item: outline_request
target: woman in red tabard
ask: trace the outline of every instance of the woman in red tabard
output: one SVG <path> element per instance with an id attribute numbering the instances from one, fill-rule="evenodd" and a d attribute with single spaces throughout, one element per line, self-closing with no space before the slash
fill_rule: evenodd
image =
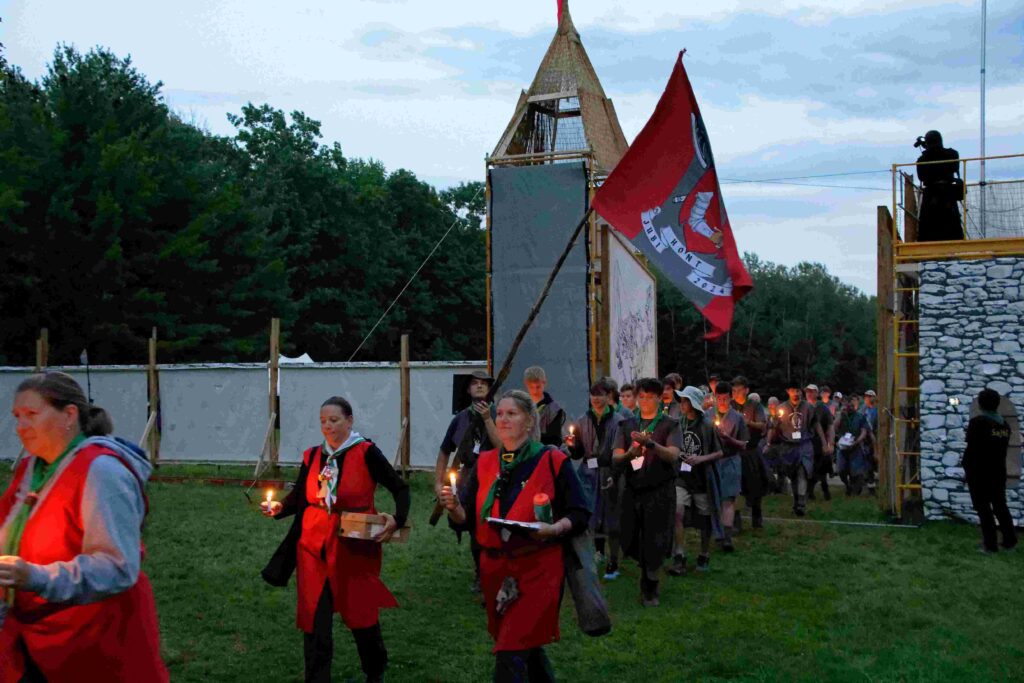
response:
<path id="1" fill-rule="evenodd" d="M 0 683 L 93 681 L 169 681 L 168 673 L 160 657 L 157 616 L 151 586 L 140 566 L 144 551 L 140 534 L 147 507 L 143 486 L 151 470 L 144 453 L 131 443 L 106 437 L 113 429 L 106 411 L 89 404 L 80 386 L 65 373 L 49 372 L 27 378 L 16 390 L 12 412 L 20 440 L 29 456 L 20 463 L 12 481 L 0 499 L 0 596 Z"/>
<path id="2" fill-rule="evenodd" d="M 382 681 L 388 658 L 379 623 L 379 609 L 399 606 L 380 578 L 382 544 L 404 525 L 410 506 L 409 488 L 374 444 L 353 431 L 352 405 L 342 397 L 331 397 L 322 404 L 320 415 L 323 444 L 306 450 L 294 490 L 281 502 L 262 503 L 264 514 L 279 518 L 296 515 L 290 540 L 286 539 L 275 558 L 289 557 L 297 570 L 297 625 L 304 633 L 305 681 L 329 682 L 333 655 L 332 616 L 337 612 L 353 634 L 366 681 Z M 378 483 L 388 489 L 395 499 L 396 514 L 379 513 L 388 520 L 383 531 L 370 541 L 338 537 L 341 511 L 375 514 L 374 492 Z M 274 573 L 275 561 L 264 572 L 265 579 L 280 586 L 287 582 L 288 560 L 284 574 Z"/>
<path id="3" fill-rule="evenodd" d="M 474 470 L 470 474 L 463 500 L 456 499 L 450 487 L 442 488 L 442 500 L 454 524 L 472 530 L 481 548 L 481 587 L 485 598 L 489 631 L 495 642 L 495 681 L 501 683 L 517 681 L 543 682 L 555 680 L 543 646 L 559 639 L 558 616 L 564 578 L 562 538 L 586 531 L 590 513 L 587 496 L 573 467 L 567 463 L 567 455 L 557 449 L 529 439 L 532 427 L 539 421 L 536 407 L 527 393 L 510 390 L 497 405 L 496 425 L 502 447 L 481 453 Z M 538 522 L 534 511 L 535 496 L 545 495 L 552 507 L 552 523 L 541 522 L 534 532 L 513 531 L 485 520 L 489 517 L 525 522 Z"/>

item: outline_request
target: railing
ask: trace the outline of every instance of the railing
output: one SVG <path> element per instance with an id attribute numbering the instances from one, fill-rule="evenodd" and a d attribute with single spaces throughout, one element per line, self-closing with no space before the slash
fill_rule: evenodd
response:
<path id="1" fill-rule="evenodd" d="M 965 158 L 957 160 L 959 175 L 966 184 L 966 197 L 960 201 L 962 222 L 966 229 L 968 239 L 983 239 L 1013 237 L 1024 237 L 1024 153 L 998 156 Z M 949 160 L 892 164 L 892 211 L 894 219 L 894 238 L 908 242 L 916 241 L 914 231 L 922 196 L 922 187 L 914 181 L 913 170 L 920 166 L 951 164 Z M 985 165 L 987 177 L 984 183 L 980 179 L 980 166 Z"/>

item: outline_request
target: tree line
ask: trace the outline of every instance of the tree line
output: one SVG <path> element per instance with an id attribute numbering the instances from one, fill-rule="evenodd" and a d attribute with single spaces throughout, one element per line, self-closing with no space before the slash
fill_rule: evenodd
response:
<path id="1" fill-rule="evenodd" d="M 135 363 L 144 360 L 150 329 L 158 328 L 160 362 L 266 361 L 269 318 L 282 317 L 282 349 L 285 354 L 309 353 L 315 360 L 347 360 L 448 228 L 451 233 L 361 349 L 355 360 L 395 360 L 399 335 L 412 334 L 414 360 L 481 359 L 485 343 L 485 196 L 479 181 L 438 191 L 403 168 L 389 172 L 378 161 L 347 158 L 339 144 L 324 144 L 319 122 L 304 114 L 251 103 L 229 117 L 235 135 L 217 136 L 182 119 L 163 101 L 160 82 L 151 82 L 126 59 L 100 47 L 84 53 L 61 45 L 41 78 L 34 82 L 0 56 L 0 364 L 31 364 L 39 328 L 51 330 L 51 364 L 75 364 L 85 348 L 92 363 Z M 725 340 L 704 346 L 701 318 L 670 284 L 659 283 L 659 366 L 685 372 L 728 367 L 774 381 L 783 373 L 860 384 L 872 373 L 874 328 L 872 302 L 813 264 L 787 269 L 747 256 L 756 291 L 738 306 L 735 327 Z"/>

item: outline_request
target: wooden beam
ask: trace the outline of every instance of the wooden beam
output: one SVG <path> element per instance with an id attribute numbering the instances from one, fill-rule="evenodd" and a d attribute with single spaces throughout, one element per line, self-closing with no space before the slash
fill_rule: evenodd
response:
<path id="1" fill-rule="evenodd" d="M 147 376 L 149 412 L 154 423 L 151 428 L 147 426 L 149 443 L 148 448 L 150 461 L 154 465 L 158 464 L 159 458 L 161 436 L 159 426 L 160 403 L 159 378 L 157 367 L 157 328 L 153 326 L 151 336 L 148 341 L 148 359 Z M 141 444 L 146 447 L 145 439 Z"/>
<path id="2" fill-rule="evenodd" d="M 485 169 L 485 258 L 485 266 L 486 338 L 486 358 L 488 374 L 493 376 L 493 344 L 492 313 L 493 309 L 492 300 L 492 242 L 491 233 L 492 229 L 491 210 L 491 185 L 489 169 Z"/>
<path id="3" fill-rule="evenodd" d="M 1024 237 L 966 240 L 902 243 L 895 245 L 895 262 L 937 260 L 969 260 L 986 259 L 1004 256 L 1024 255 Z"/>
<path id="4" fill-rule="evenodd" d="M 893 268 L 893 236 L 892 217 L 887 206 L 877 206 L 877 288 L 876 355 L 878 422 L 878 432 L 876 439 L 879 484 L 878 499 L 880 507 L 891 514 L 895 509 L 895 454 L 890 435 L 892 428 L 891 415 L 895 414 L 894 375 L 894 296 L 895 276 Z"/>
<path id="5" fill-rule="evenodd" d="M 275 472 L 278 470 L 279 446 L 276 432 L 277 400 L 277 394 L 279 375 L 280 336 L 280 318 L 274 317 L 271 322 L 270 342 L 268 414 L 271 418 L 271 424 L 268 429 L 269 461 Z"/>

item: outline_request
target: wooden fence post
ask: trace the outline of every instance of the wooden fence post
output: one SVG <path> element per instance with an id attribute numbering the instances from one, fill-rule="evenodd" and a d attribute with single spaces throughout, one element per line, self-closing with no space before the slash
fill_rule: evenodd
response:
<path id="1" fill-rule="evenodd" d="M 154 423 L 148 435 L 148 447 L 150 460 L 153 465 L 157 465 L 159 460 L 160 444 L 160 405 L 159 378 L 157 368 L 157 329 L 154 325 L 148 344 L 148 366 L 147 370 L 149 401 L 149 411 L 151 419 L 155 416 Z"/>
<path id="2" fill-rule="evenodd" d="M 408 471 L 410 467 L 411 440 L 410 399 L 411 382 L 410 371 L 409 334 L 402 334 L 401 340 L 400 386 L 401 390 L 401 412 L 400 423 L 402 427 L 400 431 L 400 445 L 402 473 L 404 478 L 408 478 Z"/>
<path id="3" fill-rule="evenodd" d="M 36 372 L 40 372 L 48 366 L 49 341 L 48 328 L 42 328 L 36 344 Z"/>
<path id="4" fill-rule="evenodd" d="M 269 394 L 268 417 L 275 421 L 279 413 L 277 403 L 278 395 L 280 342 L 280 318 L 274 317 L 271 322 L 269 374 Z M 279 441 L 276 425 L 271 428 L 269 440 L 270 451 L 269 460 L 276 477 L 278 471 Z"/>

